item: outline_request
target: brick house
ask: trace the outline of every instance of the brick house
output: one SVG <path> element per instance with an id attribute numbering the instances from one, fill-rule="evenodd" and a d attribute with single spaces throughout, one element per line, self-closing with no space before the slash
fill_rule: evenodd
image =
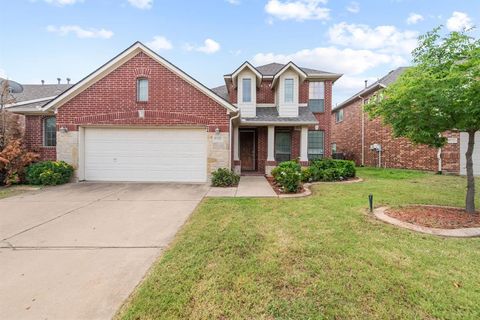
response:
<path id="1" fill-rule="evenodd" d="M 294 64 L 272 64 L 256 68 L 246 62 L 234 72 L 224 77 L 226 85 L 212 91 L 138 41 L 76 84 L 53 96 L 23 101 L 9 107 L 9 111 L 25 116 L 25 138 L 28 149 L 39 153 L 42 159 L 66 161 L 74 166 L 76 180 L 107 181 L 157 181 L 206 182 L 211 172 L 220 167 L 230 167 L 242 172 L 249 171 L 266 173 L 280 161 L 297 158 L 304 163 L 315 157 L 330 156 L 330 121 L 332 85 L 341 75 L 299 67 Z"/>
<path id="2" fill-rule="evenodd" d="M 468 137 L 464 133 L 456 132 L 447 132 L 443 134 L 448 140 L 446 146 L 440 149 L 432 148 L 425 145 L 415 145 L 405 138 L 393 138 L 391 127 L 382 123 L 381 118 L 371 119 L 363 110 L 363 106 L 368 100 L 397 79 L 406 68 L 401 67 L 392 71 L 377 81 L 336 106 L 332 112 L 331 118 L 332 134 L 331 143 L 335 153 L 339 153 L 355 161 L 357 165 L 377 167 L 413 169 L 431 171 L 440 171 L 457 174 L 465 174 L 465 155 Z M 480 175 L 480 133 L 477 133 L 477 140 L 474 152 L 474 171 L 476 175 Z"/>

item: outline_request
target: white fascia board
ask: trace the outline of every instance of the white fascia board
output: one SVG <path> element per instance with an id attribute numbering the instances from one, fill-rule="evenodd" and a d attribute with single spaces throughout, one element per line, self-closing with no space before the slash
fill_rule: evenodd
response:
<path id="1" fill-rule="evenodd" d="M 247 61 L 246 61 L 238 68 L 237 69 L 234 73 L 229 76 L 229 78 L 231 78 L 234 85 L 235 87 L 237 84 L 237 79 L 239 74 L 246 68 L 247 68 L 254 73 L 257 79 L 256 84 L 257 82 L 257 87 L 260 86 L 261 81 L 263 76 L 262 75 L 258 70 Z"/>
<path id="2" fill-rule="evenodd" d="M 291 61 L 288 63 L 273 76 L 272 87 L 274 87 L 277 81 L 284 72 L 290 68 L 291 68 L 296 72 L 299 74 L 301 82 L 302 81 L 304 81 L 308 76 L 306 73 L 292 62 Z"/>

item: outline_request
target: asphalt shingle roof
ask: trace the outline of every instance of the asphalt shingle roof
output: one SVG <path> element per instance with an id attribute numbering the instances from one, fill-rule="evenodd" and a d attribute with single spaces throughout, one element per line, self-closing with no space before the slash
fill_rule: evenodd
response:
<path id="1" fill-rule="evenodd" d="M 268 64 L 255 67 L 263 76 L 273 76 L 285 66 L 285 64 L 277 63 L 272 63 Z M 303 67 L 298 67 L 301 69 L 308 75 L 309 74 L 327 73 L 327 74 L 331 72 L 329 72 Z"/>
<path id="2" fill-rule="evenodd" d="M 226 85 L 222 85 L 211 89 L 211 91 L 212 91 L 219 96 L 224 99 L 228 101 L 229 101 L 229 97 L 227 87 Z"/>
<path id="3" fill-rule="evenodd" d="M 47 84 L 43 85 L 27 84 L 26 85 L 22 85 L 24 89 L 22 93 L 14 94 L 17 103 L 19 102 L 38 99 L 42 98 L 58 96 L 61 93 L 73 86 L 73 84 Z"/>
<path id="4" fill-rule="evenodd" d="M 399 68 L 392 70 L 386 75 L 381 78 L 360 91 L 353 95 L 349 98 L 341 103 L 336 107 L 335 106 L 334 110 L 342 108 L 347 105 L 365 92 L 367 92 L 376 86 L 381 85 L 385 86 L 385 87 L 396 81 L 398 78 L 408 67 L 399 67 Z"/>
<path id="5" fill-rule="evenodd" d="M 315 117 L 308 107 L 299 107 L 299 113 L 298 117 L 280 117 L 276 107 L 256 107 L 256 117 L 248 118 L 243 118 L 242 121 L 253 123 L 257 122 L 261 123 L 265 122 L 278 123 L 309 123 L 313 124 L 318 123 L 317 119 Z"/>

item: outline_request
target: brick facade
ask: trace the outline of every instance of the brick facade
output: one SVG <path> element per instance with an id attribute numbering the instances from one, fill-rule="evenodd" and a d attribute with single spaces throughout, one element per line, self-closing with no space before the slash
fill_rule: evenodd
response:
<path id="1" fill-rule="evenodd" d="M 44 146 L 43 133 L 43 121 L 47 116 L 26 115 L 25 118 L 25 133 L 24 138 L 27 149 L 31 151 L 35 152 L 39 154 L 41 160 L 56 160 L 56 146 L 48 147 Z"/>
<path id="2" fill-rule="evenodd" d="M 222 132 L 228 132 L 229 117 L 225 108 L 180 77 L 142 52 L 141 52 L 95 83 L 59 108 L 57 116 L 57 128 L 64 127 L 74 131 L 78 130 L 78 126 L 89 125 L 132 125 L 136 126 L 195 125 L 206 126 L 210 132 L 214 132 L 217 127 Z M 149 79 L 149 97 L 148 102 L 136 102 L 136 80 L 140 77 Z M 146 110 L 144 119 L 138 117 L 138 110 Z"/>
<path id="3" fill-rule="evenodd" d="M 382 148 L 381 166 L 389 168 L 399 168 L 432 171 L 436 172 L 438 168 L 437 149 L 429 147 L 425 145 L 415 145 L 405 138 L 393 138 L 391 127 L 382 123 L 381 118 L 369 119 L 368 114 L 363 114 L 365 131 L 364 154 L 364 162 L 365 166 L 378 166 L 379 162 L 379 153 L 369 149 L 372 144 L 381 144 Z M 355 161 L 357 165 L 361 165 L 362 143 L 362 101 L 358 99 L 343 108 L 344 116 L 344 121 L 337 123 L 335 121 L 335 113 L 332 113 L 331 119 L 332 133 L 331 142 L 336 144 L 337 152 L 341 152 L 346 153 L 347 157 Z M 458 174 L 460 169 L 460 136 L 458 132 L 445 132 L 444 137 L 453 138 L 458 142 L 447 144 L 442 150 L 442 171 L 452 173 Z"/>

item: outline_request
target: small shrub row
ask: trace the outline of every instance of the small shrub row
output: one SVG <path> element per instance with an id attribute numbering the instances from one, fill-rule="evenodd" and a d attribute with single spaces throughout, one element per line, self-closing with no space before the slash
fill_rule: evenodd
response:
<path id="1" fill-rule="evenodd" d="M 240 176 L 236 174 L 231 170 L 224 168 L 220 168 L 213 172 L 212 173 L 212 186 L 217 187 L 229 187 L 238 185 L 240 178 Z"/>
<path id="2" fill-rule="evenodd" d="M 274 178 L 276 183 L 280 185 L 284 192 L 289 193 L 296 193 L 301 189 L 302 185 L 302 172 L 301 167 L 299 163 L 295 161 L 286 161 L 281 163 L 273 169 L 271 173 Z"/>
<path id="3" fill-rule="evenodd" d="M 63 161 L 44 161 L 42 162 L 34 163 L 27 168 L 26 173 L 26 179 L 28 183 L 35 185 L 56 185 L 63 184 L 69 182 L 74 170 L 72 166 L 67 163 Z"/>
<path id="4" fill-rule="evenodd" d="M 320 159 L 312 161 L 309 167 L 303 170 L 302 175 L 302 182 L 327 181 L 340 181 L 355 177 L 356 173 L 355 165 L 353 161 L 347 160 Z"/>

